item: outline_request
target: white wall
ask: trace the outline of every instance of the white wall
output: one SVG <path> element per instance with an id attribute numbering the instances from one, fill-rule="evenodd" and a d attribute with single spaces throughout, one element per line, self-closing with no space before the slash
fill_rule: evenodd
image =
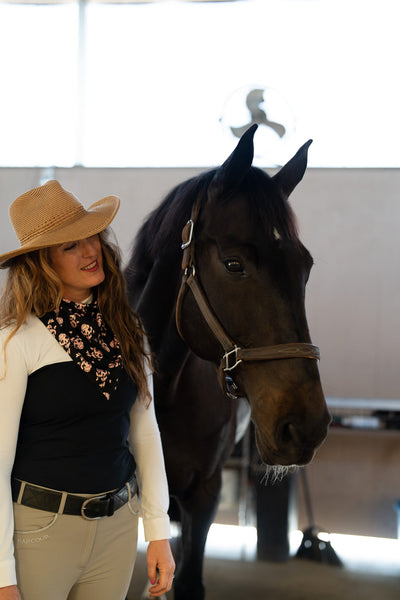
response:
<path id="1" fill-rule="evenodd" d="M 315 264 L 308 287 L 307 304 L 312 339 L 321 349 L 322 358 L 320 366 L 326 396 L 400 398 L 400 237 L 397 232 L 400 225 L 400 169 L 309 169 L 292 197 L 294 208 L 298 216 L 302 238 L 314 257 Z M 122 206 L 113 227 L 126 258 L 135 233 L 146 215 L 157 204 L 172 186 L 197 173 L 199 169 L 55 169 L 55 176 L 86 205 L 108 194 L 121 196 Z M 18 195 L 40 183 L 41 169 L 3 168 L 0 172 L 0 252 L 19 246 L 8 220 L 8 206 Z"/>

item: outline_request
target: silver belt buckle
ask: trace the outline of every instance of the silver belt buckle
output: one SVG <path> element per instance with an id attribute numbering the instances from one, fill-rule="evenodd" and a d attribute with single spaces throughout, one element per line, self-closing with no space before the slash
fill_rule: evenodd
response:
<path id="1" fill-rule="evenodd" d="M 90 521 L 94 520 L 98 520 L 102 518 L 101 516 L 97 517 L 89 517 L 85 514 L 85 510 L 89 503 L 94 500 L 107 498 L 108 494 L 102 494 L 104 495 L 96 496 L 87 499 L 82 503 L 81 510 L 81 516 L 86 520 Z"/>

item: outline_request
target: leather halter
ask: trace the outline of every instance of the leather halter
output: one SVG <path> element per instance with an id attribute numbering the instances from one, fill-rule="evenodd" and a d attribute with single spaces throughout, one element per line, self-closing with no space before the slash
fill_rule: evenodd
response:
<path id="1" fill-rule="evenodd" d="M 222 347 L 224 352 L 219 365 L 218 374 L 220 385 L 226 395 L 232 398 L 237 398 L 239 390 L 229 374 L 243 361 L 259 361 L 296 358 L 320 359 L 320 352 L 318 347 L 310 343 L 297 342 L 250 348 L 243 348 L 237 345 L 226 332 L 211 307 L 196 277 L 194 238 L 194 227 L 200 211 L 200 203 L 195 203 L 192 212 L 191 217 L 182 230 L 182 245 L 183 255 L 182 264 L 183 274 L 176 307 L 176 323 L 179 334 L 184 339 L 181 329 L 181 312 L 186 286 L 190 289 L 202 315 L 213 334 Z"/>

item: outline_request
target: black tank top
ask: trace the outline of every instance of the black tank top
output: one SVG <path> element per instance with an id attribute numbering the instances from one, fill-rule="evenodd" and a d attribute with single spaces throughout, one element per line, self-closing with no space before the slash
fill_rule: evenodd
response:
<path id="1" fill-rule="evenodd" d="M 130 410 L 137 397 L 137 387 L 124 371 L 117 388 L 108 400 L 74 361 L 46 365 L 29 376 L 20 426 L 13 472 L 14 477 L 49 488 L 75 493 L 99 493 L 123 486 L 135 471 L 135 461 L 129 449 L 128 436 L 130 421 Z"/>

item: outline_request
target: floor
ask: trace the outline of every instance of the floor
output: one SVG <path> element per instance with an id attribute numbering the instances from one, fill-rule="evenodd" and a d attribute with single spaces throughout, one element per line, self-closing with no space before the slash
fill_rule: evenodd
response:
<path id="1" fill-rule="evenodd" d="M 290 559 L 285 562 L 264 562 L 257 560 L 257 535 L 255 525 L 255 508 L 254 499 L 248 487 L 240 494 L 240 482 L 229 470 L 224 472 L 222 496 L 216 521 L 211 528 L 207 540 L 203 577 L 206 588 L 206 600 L 400 600 L 400 539 L 329 534 L 328 538 L 323 538 L 333 550 L 334 557 L 339 557 L 343 566 L 333 566 L 331 561 L 326 560 L 327 554 L 326 550 L 317 551 L 314 560 L 295 558 L 297 552 L 308 540 L 294 525 L 290 540 Z M 139 528 L 138 558 L 127 600 L 143 600 L 148 597 L 146 593 L 147 579 L 143 531 Z M 167 600 L 173 600 L 173 592 L 167 594 Z M 319 547 L 324 548 L 324 543 Z"/>
<path id="2" fill-rule="evenodd" d="M 262 562 L 255 560 L 255 533 L 251 530 L 243 537 L 241 529 L 216 525 L 210 533 L 206 551 L 204 574 L 206 589 L 206 600 L 353 600 L 400 600 L 400 542 L 396 540 L 385 540 L 385 548 L 389 551 L 389 558 L 385 560 L 378 541 L 365 542 L 363 555 L 355 556 L 352 547 L 355 541 L 345 536 L 339 536 L 331 540 L 332 547 L 344 563 L 343 567 L 332 566 L 316 560 L 306 560 L 292 557 L 285 563 Z M 147 597 L 144 593 L 147 580 L 145 559 L 144 544 L 139 542 L 139 552 L 128 600 L 142 600 Z M 291 548 L 296 549 L 303 538 L 301 532 L 297 532 L 297 539 L 292 541 Z M 173 593 L 168 593 L 167 600 L 173 600 Z M 218 543 L 222 538 L 225 542 L 224 547 Z"/>

